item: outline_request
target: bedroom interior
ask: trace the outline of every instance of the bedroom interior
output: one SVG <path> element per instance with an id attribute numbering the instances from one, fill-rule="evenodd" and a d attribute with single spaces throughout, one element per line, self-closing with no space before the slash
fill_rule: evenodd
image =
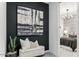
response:
<path id="1" fill-rule="evenodd" d="M 61 3 L 60 6 L 60 50 L 61 56 L 77 56 L 77 38 L 78 32 L 77 34 L 78 28 L 78 23 L 77 10 L 77 3 L 71 3 L 67 2 L 69 3 Z"/>
<path id="2" fill-rule="evenodd" d="M 79 56 L 79 38 L 79 20 L 79 3 L 73 2 L 42 2 L 0 2 L 0 33 L 0 57 L 74 57 L 72 56 L 77 57 Z"/>

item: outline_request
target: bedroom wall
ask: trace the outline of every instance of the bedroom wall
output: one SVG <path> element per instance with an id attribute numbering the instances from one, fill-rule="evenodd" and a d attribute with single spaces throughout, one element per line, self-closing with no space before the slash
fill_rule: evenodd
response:
<path id="1" fill-rule="evenodd" d="M 78 37 L 77 44 L 77 52 L 79 53 L 79 19 L 78 22 L 78 34 L 77 32 L 78 36 L 77 39 Z M 77 10 L 78 20 L 79 18 L 79 3 L 77 3 Z M 79 56 L 79 54 L 77 55 Z"/>
<path id="2" fill-rule="evenodd" d="M 55 55 L 58 56 L 59 44 L 60 40 L 59 42 L 59 28 L 58 30 L 59 26 L 59 15 L 60 17 L 59 10 L 60 10 L 59 7 L 59 3 L 57 2 L 50 2 L 49 5 L 49 51 Z"/>
<path id="3" fill-rule="evenodd" d="M 38 42 L 40 45 L 44 45 L 45 46 L 45 50 L 48 50 L 49 48 L 49 5 L 41 2 L 11 2 L 13 3 L 9 2 L 7 4 L 7 44 L 9 41 L 9 37 L 10 35 L 15 34 L 16 36 L 17 33 L 16 32 L 17 28 L 16 30 L 17 24 L 17 17 L 16 16 L 17 6 L 22 6 L 35 9 L 44 11 L 44 34 L 42 35 L 37 35 L 23 36 L 18 36 L 17 39 L 17 48 L 18 48 L 22 47 L 20 46 L 20 42 L 19 39 L 22 38 L 22 39 L 29 38 L 29 40 L 33 41 L 38 40 Z"/>
<path id="4" fill-rule="evenodd" d="M 0 2 L 0 57 L 5 56 L 6 50 L 6 3 L 4 2 Z"/>

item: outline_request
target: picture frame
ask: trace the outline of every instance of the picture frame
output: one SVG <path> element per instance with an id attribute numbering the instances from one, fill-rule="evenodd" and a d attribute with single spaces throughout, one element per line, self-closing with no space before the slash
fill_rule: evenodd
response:
<path id="1" fill-rule="evenodd" d="M 44 12 L 42 11 L 30 8 L 21 6 L 17 6 L 17 35 L 19 36 L 32 35 L 43 35 L 43 24 Z"/>

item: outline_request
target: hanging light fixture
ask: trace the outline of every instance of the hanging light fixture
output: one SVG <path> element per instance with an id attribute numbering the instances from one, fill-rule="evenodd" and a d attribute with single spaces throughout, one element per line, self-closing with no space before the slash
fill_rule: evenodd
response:
<path id="1" fill-rule="evenodd" d="M 71 14 L 70 16 L 69 9 L 66 9 L 67 14 L 64 16 L 64 20 L 67 21 L 67 20 L 71 20 L 73 17 Z"/>

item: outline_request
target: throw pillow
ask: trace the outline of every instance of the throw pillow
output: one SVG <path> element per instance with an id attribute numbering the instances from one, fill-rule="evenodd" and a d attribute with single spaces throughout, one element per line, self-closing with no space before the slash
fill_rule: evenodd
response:
<path id="1" fill-rule="evenodd" d="M 39 46 L 37 39 L 35 42 L 31 42 L 33 41 L 29 42 L 31 43 L 30 48 L 34 48 Z"/>
<path id="2" fill-rule="evenodd" d="M 21 43 L 22 49 L 29 49 L 30 47 L 30 42 L 28 38 L 27 38 L 24 40 L 20 39 Z"/>
<path id="3" fill-rule="evenodd" d="M 24 44 L 25 40 L 21 39 L 20 40 L 21 46 L 24 47 L 26 45 Z"/>

